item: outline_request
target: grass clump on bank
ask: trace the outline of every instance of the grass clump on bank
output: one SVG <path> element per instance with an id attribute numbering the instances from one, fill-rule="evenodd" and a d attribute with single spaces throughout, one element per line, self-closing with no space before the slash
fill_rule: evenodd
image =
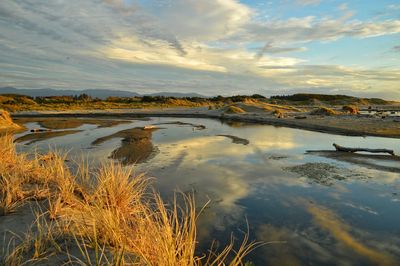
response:
<path id="1" fill-rule="evenodd" d="M 272 113 L 275 117 L 280 118 L 284 118 L 285 116 L 285 112 L 279 109 L 275 109 Z"/>
<path id="2" fill-rule="evenodd" d="M 340 114 L 340 113 L 330 108 L 324 107 L 319 107 L 319 108 L 312 111 L 311 112 L 310 114 L 312 115 L 316 115 L 331 116 Z"/>
<path id="3" fill-rule="evenodd" d="M 358 107 L 354 105 L 346 105 L 342 107 L 342 111 L 346 113 L 353 114 L 359 114 L 359 112 L 360 112 Z"/>
<path id="4" fill-rule="evenodd" d="M 178 195 L 170 204 L 166 204 L 156 192 L 149 186 L 149 179 L 141 175 L 133 176 L 130 169 L 123 168 L 120 164 L 105 163 L 93 172 L 87 164 L 78 164 L 74 174 L 65 163 L 66 157 L 55 153 L 40 155 L 36 154 L 32 159 L 26 154 L 17 154 L 12 136 L 2 136 L 0 140 L 0 216 L 11 214 L 30 201 L 35 200 L 44 209 L 36 214 L 35 230 L 29 231 L 21 241 L 1 255 L 0 264 L 9 265 L 33 264 L 44 260 L 48 263 L 55 263 L 59 260 L 67 261 L 66 265 L 231 265 L 244 265 L 244 258 L 257 244 L 249 241 L 246 235 L 241 246 L 235 251 L 232 243 L 219 253 L 213 252 L 200 256 L 196 252 L 196 222 L 198 215 L 192 196 L 184 194 Z M 183 204 L 178 205 L 178 197 Z"/>
<path id="5" fill-rule="evenodd" d="M 0 109 L 0 131 L 15 131 L 20 130 L 24 127 L 17 125 L 19 124 L 14 123 L 10 115 L 7 111 Z"/>
<path id="6" fill-rule="evenodd" d="M 227 107 L 225 111 L 225 113 L 231 114 L 235 114 L 246 113 L 246 111 L 241 108 L 234 105 L 231 105 Z"/>

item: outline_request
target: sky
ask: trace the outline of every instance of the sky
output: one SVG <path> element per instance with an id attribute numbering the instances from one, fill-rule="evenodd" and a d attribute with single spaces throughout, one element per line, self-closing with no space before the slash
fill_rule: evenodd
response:
<path id="1" fill-rule="evenodd" d="M 331 0 L 283 0 L 277 1 L 251 0 L 22 0 L 0 0 L 0 87 L 80 89 L 94 88 L 126 90 L 140 93 L 169 92 L 195 92 L 205 95 L 262 94 L 267 96 L 302 92 L 339 94 L 400 100 L 400 2 L 396 0 L 355 0 L 351 1 Z"/>

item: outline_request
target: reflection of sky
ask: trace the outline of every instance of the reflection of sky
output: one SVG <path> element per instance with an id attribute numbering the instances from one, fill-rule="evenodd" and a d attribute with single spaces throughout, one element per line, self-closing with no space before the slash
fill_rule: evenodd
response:
<path id="1" fill-rule="evenodd" d="M 119 147 L 121 139 L 113 139 L 95 147 L 89 144 L 97 138 L 109 135 L 124 129 L 160 122 L 179 121 L 206 125 L 206 130 L 196 130 L 186 125 L 162 125 L 163 129 L 153 132 L 153 141 L 160 151 L 156 157 L 135 167 L 136 172 L 146 171 L 150 176 L 156 177 L 155 185 L 164 197 L 168 197 L 174 190 L 191 191 L 195 193 L 198 208 L 210 199 L 212 201 L 199 219 L 199 238 L 207 241 L 216 238 L 222 241 L 228 239 L 231 231 L 237 232 L 238 228 L 245 230 L 246 216 L 250 224 L 251 236 L 263 241 L 287 241 L 287 244 L 270 244 L 256 251 L 251 259 L 258 264 L 275 264 L 279 261 L 284 265 L 315 263 L 333 264 L 338 257 L 343 258 L 343 264 L 350 263 L 362 265 L 373 263 L 377 253 L 382 252 L 392 259 L 400 259 L 400 250 L 393 248 L 400 243 L 398 232 L 400 221 L 400 173 L 380 171 L 312 155 L 305 154 L 306 150 L 332 149 L 331 144 L 335 142 L 343 146 L 382 147 L 394 148 L 400 153 L 397 139 L 369 137 L 368 138 L 339 136 L 294 129 L 249 125 L 241 127 L 231 127 L 218 121 L 202 119 L 155 118 L 154 121 L 138 121 L 109 128 L 99 128 L 87 125 L 80 127 L 83 131 L 76 134 L 55 138 L 47 142 L 37 142 L 39 150 L 46 149 L 49 144 L 66 149 L 71 149 L 70 154 L 74 156 L 89 151 L 89 159 L 100 161 L 108 157 L 113 150 Z M 308 162 L 315 163 L 323 162 L 332 164 L 348 173 L 345 180 L 334 180 L 332 186 L 325 186 L 282 169 L 287 166 L 303 164 Z M 317 214 L 320 208 L 325 216 L 336 219 L 337 231 L 323 225 Z M 233 144 L 230 138 L 215 136 L 219 134 L 233 135 L 250 141 L 249 145 Z M 345 238 L 335 235 L 338 231 L 345 230 Z M 34 146 L 21 146 L 26 151 Z M 363 247 L 365 240 L 369 244 Z"/>

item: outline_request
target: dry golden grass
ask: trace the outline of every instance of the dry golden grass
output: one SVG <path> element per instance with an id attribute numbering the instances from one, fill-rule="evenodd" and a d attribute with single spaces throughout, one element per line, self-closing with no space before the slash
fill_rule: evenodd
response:
<path id="1" fill-rule="evenodd" d="M 3 215 L 10 213 L 30 199 L 42 200 L 46 199 L 46 210 L 37 214 L 34 232 L 28 232 L 20 244 L 15 246 L 0 262 L 9 265 L 26 265 L 53 257 L 67 254 L 69 264 L 90 265 L 238 265 L 244 265 L 244 257 L 259 244 L 250 242 L 246 236 L 238 250 L 234 250 L 233 242 L 218 253 L 213 251 L 199 257 L 196 252 L 196 223 L 198 215 L 192 195 L 177 194 L 172 203 L 166 204 L 156 192 L 150 187 L 148 179 L 142 175 L 133 176 L 130 170 L 114 163 L 106 163 L 93 172 L 88 164 L 80 163 L 78 169 L 74 175 L 65 163 L 65 156 L 61 156 L 56 153 L 50 153 L 46 155 L 36 155 L 32 160 L 25 154 L 17 154 L 11 136 L 0 137 L 0 176 L 2 184 L 0 192 Z M 69 245 L 64 244 L 68 239 L 73 241 L 80 254 L 73 254 Z"/>
<path id="2" fill-rule="evenodd" d="M 246 113 L 246 111 L 241 108 L 234 105 L 230 105 L 232 106 L 228 106 L 225 111 L 225 113 L 231 114 L 235 114 Z"/>
<path id="3" fill-rule="evenodd" d="M 23 129 L 23 127 L 19 125 L 14 123 L 10 115 L 7 111 L 0 109 L 0 132 L 5 131 L 17 131 Z"/>
<path id="4" fill-rule="evenodd" d="M 298 108 L 293 106 L 287 105 L 283 105 L 271 104 L 265 103 L 263 106 L 264 110 L 268 111 L 269 110 L 274 110 L 272 109 L 280 110 L 284 112 L 303 112 L 304 110 Z"/>
<path id="5" fill-rule="evenodd" d="M 312 115 L 316 115 L 331 116 L 340 114 L 341 113 L 330 108 L 324 107 L 319 107 L 319 108 L 312 111 L 311 112 L 310 114 Z"/>
<path id="6" fill-rule="evenodd" d="M 284 118 L 285 116 L 285 111 L 283 111 L 279 109 L 275 109 L 272 113 L 275 117 L 280 118 Z"/>
<path id="7" fill-rule="evenodd" d="M 239 108 L 245 112 L 250 113 L 261 113 L 259 114 L 266 112 L 275 115 L 277 111 L 281 114 L 287 113 L 304 112 L 304 110 L 291 106 L 287 105 L 283 105 L 271 104 L 261 100 L 253 99 L 247 98 L 249 99 L 246 99 L 242 102 L 233 104 L 229 107 L 231 109 L 225 108 L 227 113 L 241 113 L 241 111 L 239 111 L 235 108 Z M 232 110 L 232 106 L 236 110 Z"/>

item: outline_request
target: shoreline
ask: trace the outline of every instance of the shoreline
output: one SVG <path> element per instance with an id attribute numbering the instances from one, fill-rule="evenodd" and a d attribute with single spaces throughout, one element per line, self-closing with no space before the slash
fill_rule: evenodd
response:
<path id="1" fill-rule="evenodd" d="M 53 117 L 76 118 L 84 117 L 99 118 L 120 118 L 153 117 L 200 118 L 217 119 L 223 121 L 241 122 L 277 126 L 300 129 L 318 132 L 349 136 L 368 136 L 394 138 L 400 138 L 400 123 L 393 116 L 391 120 L 387 119 L 372 118 L 365 115 L 348 115 L 326 116 L 314 116 L 308 115 L 306 119 L 297 119 L 293 117 L 280 118 L 264 113 L 227 114 L 217 110 L 206 110 L 203 108 L 187 108 L 183 109 L 175 108 L 159 109 L 155 110 L 143 109 L 122 109 L 105 111 L 103 110 L 96 110 L 76 112 L 62 112 L 58 111 L 38 112 L 22 112 L 10 114 L 14 118 L 33 118 L 44 117 L 49 118 Z"/>

